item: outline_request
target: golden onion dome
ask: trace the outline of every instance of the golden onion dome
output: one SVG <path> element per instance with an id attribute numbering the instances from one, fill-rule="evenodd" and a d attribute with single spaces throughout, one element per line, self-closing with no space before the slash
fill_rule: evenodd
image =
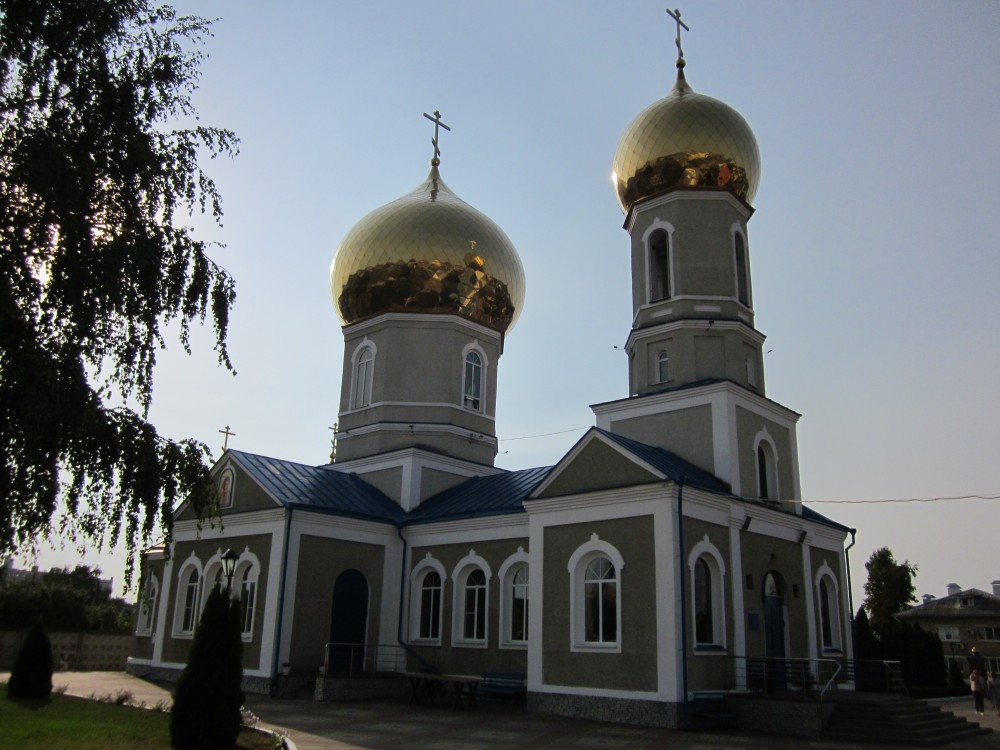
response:
<path id="1" fill-rule="evenodd" d="M 435 163 L 427 179 L 412 192 L 369 213 L 347 233 L 336 252 L 331 269 L 331 292 L 340 318 L 346 325 L 375 314 L 390 311 L 456 313 L 504 332 L 511 328 L 519 315 L 525 292 L 525 276 L 518 254 L 506 234 L 492 220 L 457 197 L 443 182 Z"/>
<path id="2" fill-rule="evenodd" d="M 759 183 L 760 159 L 757 142 L 748 124 L 738 112 L 719 100 L 694 92 L 684 79 L 683 60 L 678 63 L 678 78 L 669 95 L 645 108 L 628 126 L 618 144 L 613 163 L 613 180 L 619 205 L 626 214 L 636 202 L 680 188 L 726 188 L 748 203 L 754 198 Z"/>

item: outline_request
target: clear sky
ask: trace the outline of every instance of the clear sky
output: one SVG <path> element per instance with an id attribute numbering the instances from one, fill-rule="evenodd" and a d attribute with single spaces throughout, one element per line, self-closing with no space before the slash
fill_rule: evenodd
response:
<path id="1" fill-rule="evenodd" d="M 527 300 L 500 362 L 497 422 L 502 468 L 552 465 L 594 421 L 589 405 L 627 396 L 625 341 L 631 321 L 628 241 L 610 183 L 611 161 L 619 135 L 639 110 L 668 92 L 674 80 L 674 27 L 661 4 L 645 0 L 549 0 L 304 1 L 188 0 L 178 8 L 218 18 L 196 99 L 204 123 L 234 128 L 243 141 L 239 158 L 206 164 L 224 194 L 224 228 L 196 219 L 201 235 L 226 244 L 213 255 L 238 281 L 229 340 L 236 378 L 217 368 L 209 334 L 196 335 L 190 358 L 175 341 L 159 360 L 152 419 L 167 436 L 199 438 L 220 452 L 223 426 L 232 426 L 231 447 L 312 464 L 326 463 L 339 401 L 343 343 L 327 284 L 330 263 L 341 238 L 367 212 L 415 188 L 427 175 L 433 127 L 421 115 L 438 108 L 453 131 L 442 134 L 442 175 L 453 192 L 497 221 L 518 248 L 527 276 Z M 764 170 L 748 234 L 757 328 L 765 334 L 767 396 L 802 414 L 798 434 L 803 498 L 816 510 L 860 531 L 851 558 L 857 607 L 870 553 L 882 545 L 919 566 L 917 592 L 943 596 L 947 582 L 988 590 L 1000 572 L 995 546 L 1000 500 L 877 501 L 1000 494 L 1000 400 L 997 396 L 1000 245 L 1000 4 L 992 0 L 929 2 L 699 0 L 682 7 L 687 78 L 694 90 L 723 100 L 742 112 L 757 136 Z M 121 557 L 85 556 L 121 582 Z M 74 563 L 74 552 L 43 553 L 39 566 Z"/>

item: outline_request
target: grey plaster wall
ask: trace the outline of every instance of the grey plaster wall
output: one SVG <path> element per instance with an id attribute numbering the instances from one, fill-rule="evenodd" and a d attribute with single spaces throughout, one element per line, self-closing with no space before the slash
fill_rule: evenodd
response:
<path id="1" fill-rule="evenodd" d="M 744 607 L 748 617 L 746 631 L 747 656 L 763 657 L 765 653 L 763 599 L 763 586 L 765 575 L 772 570 L 779 573 L 784 583 L 784 595 L 786 610 L 786 626 L 790 648 L 786 656 L 790 658 L 808 658 L 808 626 L 801 547 L 797 544 L 753 533 L 753 526 L 741 535 Z M 755 615 L 759 626 L 756 630 L 751 627 L 749 615 Z M 752 576 L 752 589 L 748 584 L 747 576 Z"/>
<path id="2" fill-rule="evenodd" d="M 236 462 L 227 461 L 221 465 L 215 477 L 215 483 L 218 488 L 225 467 L 231 466 L 234 470 L 234 480 L 232 492 L 232 504 L 230 508 L 219 509 L 222 519 L 229 515 L 276 508 L 277 504 Z M 196 520 L 197 514 L 189 503 L 184 510 L 176 516 L 175 521 Z"/>
<path id="3" fill-rule="evenodd" d="M 385 550 L 383 546 L 302 534 L 299 547 L 298 573 L 296 578 L 289 664 L 293 672 L 308 671 L 314 675 L 324 659 L 324 649 L 330 638 L 334 586 L 339 576 L 346 571 L 353 569 L 365 576 L 369 589 L 367 632 L 367 644 L 378 644 Z"/>
<path id="4" fill-rule="evenodd" d="M 387 496 L 399 502 L 401 496 L 403 472 L 401 467 L 395 467 L 386 469 L 361 473 L 358 474 L 366 482 L 382 492 Z"/>
<path id="5" fill-rule="evenodd" d="M 657 665 L 655 594 L 655 554 L 652 516 L 638 517 L 549 527 L 544 528 L 544 588 L 546 603 L 543 619 L 543 680 L 545 684 L 637 691 L 655 691 L 657 687 Z M 578 547 L 589 542 L 593 533 L 617 549 L 624 559 L 624 567 L 620 574 L 621 631 L 619 635 L 622 653 L 571 652 L 573 632 L 570 620 L 570 575 L 567 566 L 572 555 Z"/>
<path id="6" fill-rule="evenodd" d="M 714 460 L 711 409 L 710 404 L 642 417 L 617 420 L 611 423 L 610 431 L 646 444 L 665 448 L 705 470 L 710 472 L 714 471 Z"/>
<path id="7" fill-rule="evenodd" d="M 444 672 L 477 675 L 485 671 L 503 671 L 527 674 L 527 650 L 523 648 L 501 648 L 500 589 L 499 571 L 502 564 L 521 547 L 528 553 L 528 538 L 522 538 L 447 545 L 416 545 L 411 548 L 412 565 L 416 565 L 429 553 L 444 566 L 446 573 L 442 601 L 441 646 L 431 646 L 413 643 L 412 648 L 429 663 Z M 488 614 L 486 647 L 454 645 L 455 582 L 452 577 L 458 563 L 473 551 L 488 563 L 492 574 L 488 581 Z M 534 573 L 529 568 L 529 590 Z"/>
<path id="8" fill-rule="evenodd" d="M 594 439 L 581 452 L 579 456 L 565 469 L 539 497 L 553 497 L 588 492 L 660 481 L 657 477 L 600 440 Z"/>
<path id="9" fill-rule="evenodd" d="M 243 664 L 246 669 L 261 669 L 270 665 L 261 665 L 261 640 L 264 622 L 271 614 L 265 611 L 264 605 L 268 583 L 268 573 L 271 550 L 271 534 L 233 536 L 223 539 L 199 540 L 177 543 L 174 550 L 174 561 L 168 601 L 164 602 L 161 594 L 161 605 L 166 604 L 167 610 L 164 638 L 163 659 L 168 662 L 186 662 L 192 639 L 172 637 L 177 612 L 179 587 L 177 578 L 185 561 L 193 550 L 203 567 L 214 554 L 229 547 L 241 554 L 246 547 L 258 558 L 261 568 L 258 573 L 253 632 L 251 640 L 243 643 Z M 203 579 L 201 593 L 201 605 L 203 608 L 210 589 L 206 587 Z M 233 587 L 236 593 L 239 582 L 234 578 Z M 164 586 L 161 579 L 161 593 Z"/>
<path id="10" fill-rule="evenodd" d="M 777 460 L 778 498 L 773 497 L 773 490 L 771 499 L 792 500 L 795 496 L 795 483 L 792 469 L 797 457 L 793 452 L 790 430 L 777 422 L 738 406 L 736 410 L 737 437 L 739 448 L 739 473 L 743 497 L 755 497 L 758 491 L 757 470 L 757 457 L 754 448 L 754 438 L 765 426 L 774 446 Z"/>

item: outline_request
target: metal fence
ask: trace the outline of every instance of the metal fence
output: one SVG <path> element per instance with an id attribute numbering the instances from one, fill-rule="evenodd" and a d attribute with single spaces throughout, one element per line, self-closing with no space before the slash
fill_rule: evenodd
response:
<path id="1" fill-rule="evenodd" d="M 405 647 L 398 644 L 379 644 L 373 645 L 330 642 L 325 644 L 322 669 L 324 675 L 332 677 L 349 677 L 406 671 L 407 655 Z"/>
<path id="2" fill-rule="evenodd" d="M 766 695 L 779 695 L 784 698 L 819 699 L 832 690 L 859 690 L 869 692 L 904 692 L 906 688 L 902 678 L 899 661 L 822 658 L 784 658 L 732 657 L 729 661 L 726 689 Z"/>

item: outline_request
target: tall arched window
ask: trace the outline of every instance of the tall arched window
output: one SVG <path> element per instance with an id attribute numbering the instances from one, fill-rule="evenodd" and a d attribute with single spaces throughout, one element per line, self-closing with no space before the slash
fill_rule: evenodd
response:
<path id="1" fill-rule="evenodd" d="M 736 291 L 739 302 L 748 307 L 750 303 L 748 275 L 747 270 L 747 257 L 745 243 L 743 236 L 740 232 L 734 232 L 734 245 L 736 280 Z"/>
<path id="2" fill-rule="evenodd" d="M 773 447 L 769 441 L 761 440 L 757 446 L 756 455 L 758 487 L 758 498 L 774 500 L 779 498 L 776 468 L 776 461 Z"/>
<path id="3" fill-rule="evenodd" d="M 529 582 L 527 565 L 521 565 L 516 569 L 511 582 L 510 642 L 526 642 L 528 638 L 528 588 Z"/>
<path id="4" fill-rule="evenodd" d="M 718 650 L 726 649 L 726 610 L 724 593 L 725 585 L 725 565 L 721 554 L 706 534 L 692 549 L 687 560 L 691 590 L 690 598 L 695 648 L 703 651 Z"/>
<path id="5" fill-rule="evenodd" d="M 666 349 L 659 351 L 657 357 L 657 383 L 666 383 L 669 379 L 669 356 L 668 351 Z"/>
<path id="6" fill-rule="evenodd" d="M 671 296 L 669 237 L 666 231 L 662 229 L 658 229 L 651 234 L 648 241 L 650 285 L 649 294 L 649 301 L 654 302 Z"/>
<path id="7" fill-rule="evenodd" d="M 464 640 L 475 641 L 485 641 L 486 635 L 486 628 L 487 608 L 486 604 L 487 584 L 484 572 L 476 568 L 467 575 L 464 588 L 464 603 L 462 632 Z"/>
<path id="8" fill-rule="evenodd" d="M 465 357 L 464 372 L 463 406 L 473 410 L 479 411 L 481 407 L 482 387 L 482 359 L 476 351 L 469 351 Z"/>
<path id="9" fill-rule="evenodd" d="M 375 353 L 372 347 L 368 345 L 363 345 L 358 352 L 355 362 L 351 398 L 351 409 L 357 409 L 369 406 L 371 402 L 372 383 Z"/>
<path id="10" fill-rule="evenodd" d="M 180 632 L 187 634 L 193 633 L 199 614 L 200 575 L 198 569 L 192 567 L 184 580 L 183 589 L 183 607 L 181 615 Z"/>
<path id="11" fill-rule="evenodd" d="M 257 588 L 256 572 L 252 565 L 247 565 L 242 572 L 239 585 L 241 614 L 241 632 L 244 639 L 252 638 L 255 610 L 255 603 Z"/>
<path id="12" fill-rule="evenodd" d="M 606 557 L 595 557 L 587 566 L 584 579 L 585 641 L 591 643 L 613 643 L 617 641 L 617 575 L 614 565 Z"/>
<path id="13" fill-rule="evenodd" d="M 420 616 L 418 637 L 422 639 L 436 640 L 440 638 L 440 622 L 442 591 L 442 580 L 438 572 L 431 570 L 423 578 L 420 591 Z"/>
<path id="14" fill-rule="evenodd" d="M 695 564 L 694 578 L 695 586 L 694 592 L 695 598 L 695 644 L 709 644 L 714 643 L 714 634 L 712 596 L 712 576 L 708 565 L 704 558 L 698 558 Z"/>
<path id="15" fill-rule="evenodd" d="M 824 562 L 817 574 L 815 582 L 821 644 L 824 651 L 834 651 L 839 652 L 842 648 L 840 618 L 840 608 L 838 604 L 838 590 L 832 569 Z"/>
<path id="16" fill-rule="evenodd" d="M 156 613 L 159 590 L 158 582 L 155 576 L 150 575 L 143 588 L 142 595 L 140 599 L 140 608 L 137 620 L 136 633 L 140 635 L 149 635 L 152 631 L 154 626 Z"/>

